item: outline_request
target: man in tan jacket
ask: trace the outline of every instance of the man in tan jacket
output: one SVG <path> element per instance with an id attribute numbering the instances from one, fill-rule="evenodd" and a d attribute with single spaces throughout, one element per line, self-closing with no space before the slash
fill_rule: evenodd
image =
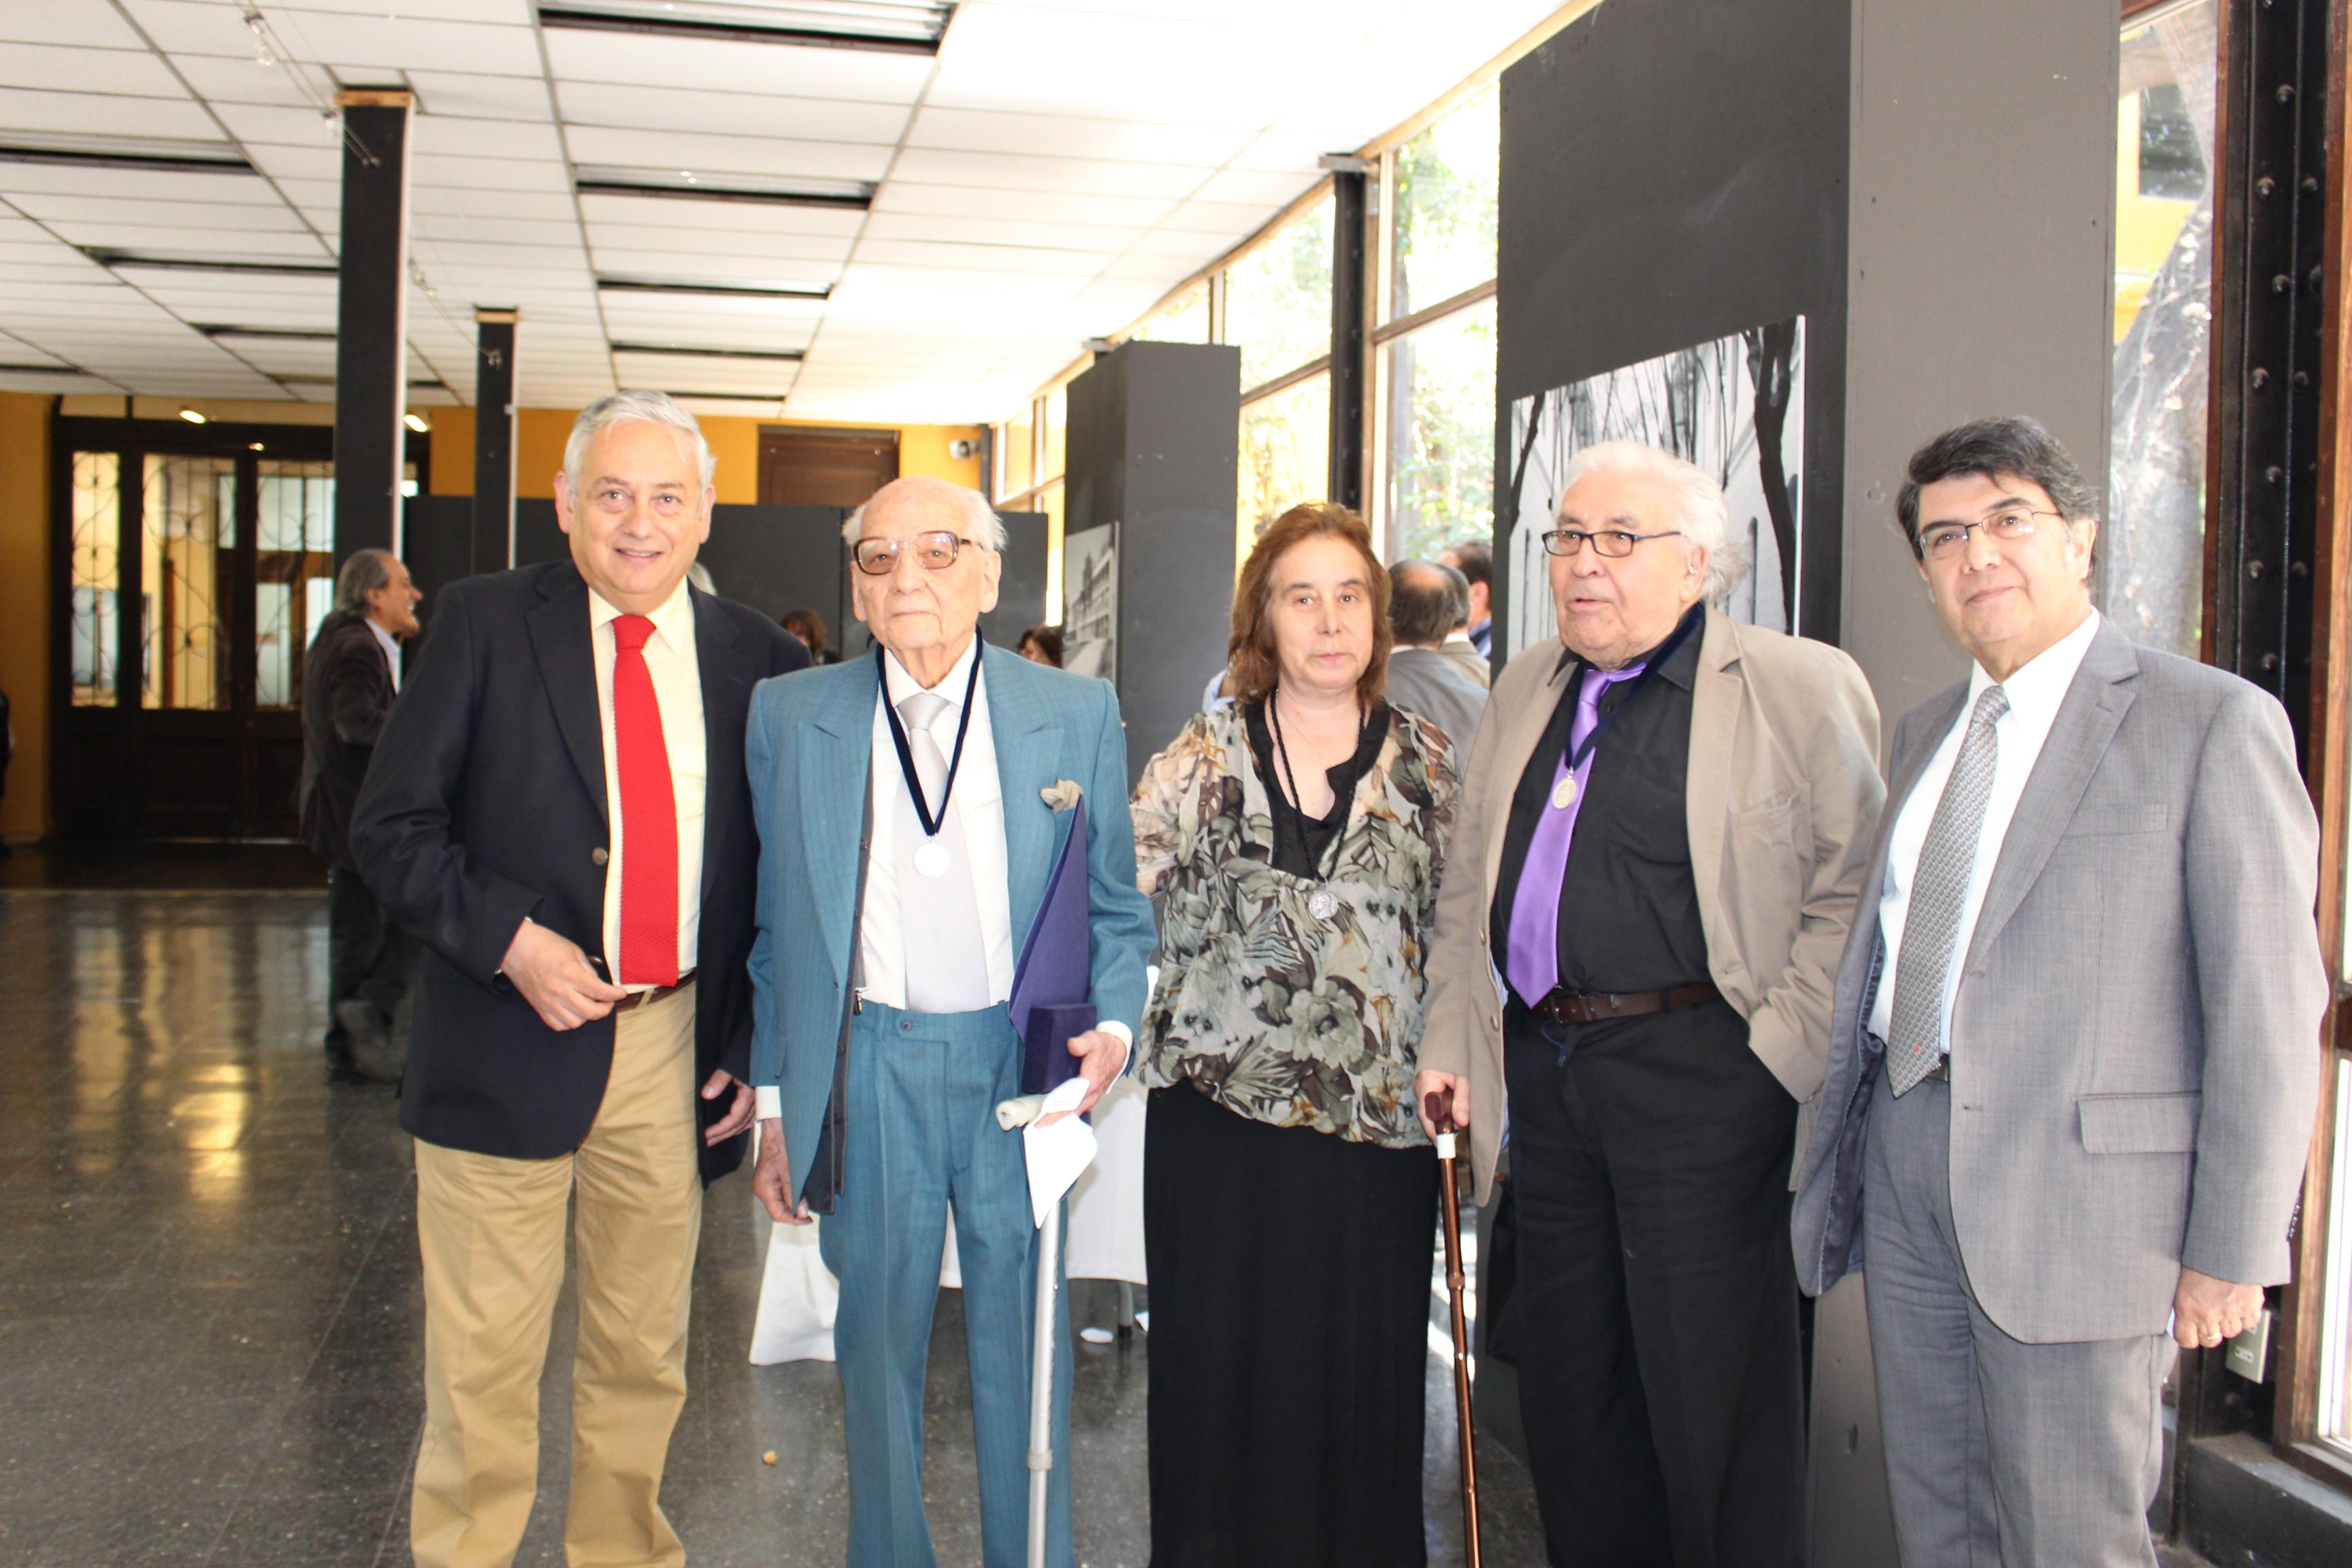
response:
<path id="1" fill-rule="evenodd" d="M 1467 763 L 1433 951 L 1417 1094 L 1450 1092 L 1454 1121 L 1471 1125 L 1481 1201 L 1491 1199 L 1507 1126 L 1518 1240 L 1517 1358 L 1527 1439 L 1552 1561 L 1798 1568 L 1802 1562 L 1802 1402 L 1795 1281 L 1785 1242 L 1800 1111 L 1822 1081 L 1834 971 L 1854 914 L 1870 832 L 1882 802 L 1876 707 L 1858 667 L 1838 649 L 1734 623 L 1713 609 L 1742 574 L 1722 491 L 1692 464 L 1630 442 L 1588 447 L 1570 463 L 1547 552 L 1562 644 L 1528 647 L 1499 678 Z"/>

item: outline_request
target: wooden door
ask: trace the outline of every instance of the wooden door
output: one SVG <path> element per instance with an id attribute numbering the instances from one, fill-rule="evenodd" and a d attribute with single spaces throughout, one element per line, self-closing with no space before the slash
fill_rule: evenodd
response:
<path id="1" fill-rule="evenodd" d="M 759 452 L 759 501 L 763 505 L 855 508 L 899 474 L 898 432 L 767 426 L 761 432 Z"/>

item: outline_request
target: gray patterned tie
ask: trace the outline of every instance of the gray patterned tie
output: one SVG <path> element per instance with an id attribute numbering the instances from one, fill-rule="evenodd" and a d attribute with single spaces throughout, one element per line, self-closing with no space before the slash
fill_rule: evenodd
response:
<path id="1" fill-rule="evenodd" d="M 1976 701 L 1957 762 L 1930 822 L 1914 877 L 1899 954 L 1886 1050 L 1890 1088 L 1899 1097 L 1929 1075 L 1939 1056 L 1945 986 L 1996 767 L 1998 746 L 1995 725 L 2010 706 L 2002 686 L 1987 687 Z"/>

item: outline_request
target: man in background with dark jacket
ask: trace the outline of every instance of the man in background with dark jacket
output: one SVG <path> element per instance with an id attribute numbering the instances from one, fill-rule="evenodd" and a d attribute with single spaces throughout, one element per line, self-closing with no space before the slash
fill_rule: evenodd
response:
<path id="1" fill-rule="evenodd" d="M 324 1046 L 329 1075 L 337 1080 L 394 1079 L 399 1072 L 389 1029 L 414 968 L 415 944 L 388 917 L 362 879 L 349 843 L 352 808 L 377 742 L 397 698 L 401 671 L 400 643 L 420 630 L 415 609 L 422 597 L 403 563 L 386 550 L 363 548 L 346 559 L 337 577 L 336 608 L 321 622 L 305 657 L 300 692 L 305 758 L 298 798 L 302 838 L 330 865 L 330 1012 Z"/>

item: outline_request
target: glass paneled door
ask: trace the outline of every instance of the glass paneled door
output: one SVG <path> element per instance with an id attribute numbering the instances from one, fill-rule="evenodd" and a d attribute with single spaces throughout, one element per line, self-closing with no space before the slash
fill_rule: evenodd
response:
<path id="1" fill-rule="evenodd" d="M 151 421 L 64 418 L 57 421 L 60 614 L 55 803 L 68 836 L 118 837 L 282 837 L 295 834 L 301 749 L 299 711 L 303 656 L 333 596 L 331 431 L 319 427 L 178 426 Z"/>

